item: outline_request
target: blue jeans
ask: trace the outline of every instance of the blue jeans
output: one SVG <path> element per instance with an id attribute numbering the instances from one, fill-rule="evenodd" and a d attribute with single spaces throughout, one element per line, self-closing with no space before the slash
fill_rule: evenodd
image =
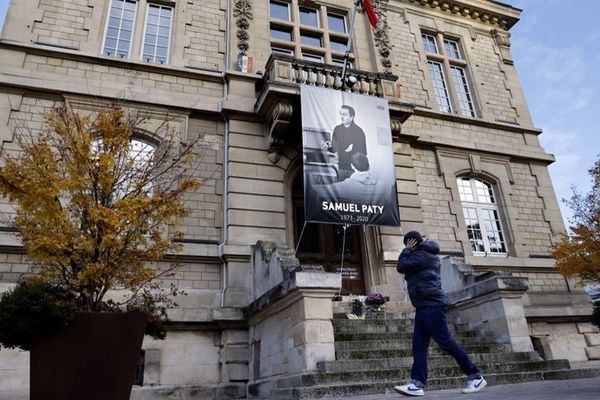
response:
<path id="1" fill-rule="evenodd" d="M 423 387 L 426 385 L 428 376 L 428 363 L 427 356 L 430 339 L 433 338 L 440 348 L 452 356 L 457 362 L 462 370 L 468 377 L 468 379 L 476 379 L 480 377 L 480 372 L 462 348 L 452 338 L 448 329 L 447 320 L 448 307 L 440 306 L 433 306 L 429 307 L 417 307 L 412 344 L 413 358 L 413 364 L 411 372 L 411 380 L 416 386 Z"/>

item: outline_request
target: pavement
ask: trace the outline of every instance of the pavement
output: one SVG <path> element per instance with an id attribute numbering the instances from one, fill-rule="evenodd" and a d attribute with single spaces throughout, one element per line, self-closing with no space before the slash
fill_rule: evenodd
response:
<path id="1" fill-rule="evenodd" d="M 600 400 L 600 378 L 540 381 L 506 385 L 488 386 L 480 392 L 472 394 L 462 394 L 460 389 L 452 389 L 429 391 L 425 390 L 425 395 L 420 397 L 412 397 L 427 400 L 542 400 Z M 410 397 L 398 394 L 390 387 L 391 394 L 328 398 L 326 400 L 402 400 Z"/>
<path id="2" fill-rule="evenodd" d="M 418 398 L 425 400 L 600 400 L 600 378 L 589 378 L 587 379 L 559 380 L 531 382 L 507 385 L 488 386 L 479 393 L 471 394 L 462 394 L 459 389 L 453 389 L 430 391 L 426 391 L 424 396 Z M 345 397 L 327 398 L 326 400 L 402 400 L 410 398 L 409 397 L 398 394 L 390 387 L 393 393 L 378 395 L 355 396 Z M 0 393 L 0 400 L 27 400 L 29 396 L 25 393 L 5 393 Z"/>

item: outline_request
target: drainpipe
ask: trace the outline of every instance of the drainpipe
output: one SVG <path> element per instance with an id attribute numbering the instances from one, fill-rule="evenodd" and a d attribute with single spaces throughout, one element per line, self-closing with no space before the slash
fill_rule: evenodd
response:
<path id="1" fill-rule="evenodd" d="M 228 153 L 229 141 L 229 119 L 223 110 L 223 103 L 228 95 L 228 86 L 227 75 L 230 65 L 231 9 L 232 0 L 227 0 L 226 14 L 225 49 L 225 54 L 224 73 L 222 74 L 223 84 L 223 99 L 220 103 L 219 108 L 219 114 L 222 118 L 224 122 L 224 143 L 223 147 L 224 151 L 223 168 L 223 215 L 222 240 L 219 246 L 219 251 L 223 267 L 222 270 L 222 288 L 221 293 L 220 306 L 224 308 L 225 300 L 225 292 L 228 285 L 227 270 L 227 264 L 222 254 L 222 250 L 224 246 L 228 241 L 228 217 L 227 213 L 228 201 L 228 177 L 229 173 L 228 162 L 229 157 Z"/>

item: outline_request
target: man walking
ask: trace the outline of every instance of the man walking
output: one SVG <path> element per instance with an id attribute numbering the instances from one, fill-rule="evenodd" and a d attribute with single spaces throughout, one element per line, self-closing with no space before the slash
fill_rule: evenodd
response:
<path id="1" fill-rule="evenodd" d="M 412 304 L 416 309 L 412 344 L 413 362 L 411 373 L 411 381 L 405 385 L 395 386 L 394 390 L 401 394 L 411 396 L 423 396 L 428 374 L 427 355 L 430 339 L 433 338 L 440 348 L 454 358 L 468 378 L 468 384 L 461 392 L 466 393 L 474 393 L 483 389 L 487 384 L 477 368 L 462 348 L 452 338 L 448 329 L 447 320 L 447 298 L 441 287 L 439 251 L 439 244 L 430 240 L 424 241 L 420 233 L 416 231 L 409 231 L 404 238 L 404 243 L 406 247 L 400 254 L 397 264 L 397 271 L 405 275 L 410 299 Z"/>

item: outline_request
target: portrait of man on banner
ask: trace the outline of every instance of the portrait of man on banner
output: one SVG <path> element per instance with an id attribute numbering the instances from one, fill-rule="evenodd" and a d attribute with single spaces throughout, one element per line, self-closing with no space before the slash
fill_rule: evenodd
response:
<path id="1" fill-rule="evenodd" d="M 311 86 L 303 85 L 301 89 L 304 182 L 305 194 L 305 218 L 307 222 L 322 222 L 358 225 L 399 225 L 396 185 L 388 102 L 384 99 Z"/>

